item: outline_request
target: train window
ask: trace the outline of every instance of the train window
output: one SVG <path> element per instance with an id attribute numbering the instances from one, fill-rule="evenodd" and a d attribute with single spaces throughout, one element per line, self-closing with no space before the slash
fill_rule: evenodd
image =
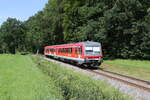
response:
<path id="1" fill-rule="evenodd" d="M 100 52 L 100 47 L 85 47 L 85 50 L 87 54 L 99 54 Z"/>
<path id="2" fill-rule="evenodd" d="M 68 52 L 69 51 L 68 53 L 72 53 L 72 48 L 69 48 Z"/>
<path id="3" fill-rule="evenodd" d="M 68 53 L 70 53 L 70 48 L 68 48 Z"/>
<path id="4" fill-rule="evenodd" d="M 65 48 L 63 48 L 63 53 L 65 53 Z"/>
<path id="5" fill-rule="evenodd" d="M 67 53 L 67 48 L 65 48 L 65 53 Z"/>
<path id="6" fill-rule="evenodd" d="M 54 51 L 54 49 L 51 49 L 52 54 Z"/>
<path id="7" fill-rule="evenodd" d="M 79 49 L 75 48 L 75 54 L 77 54 L 78 50 Z"/>
<path id="8" fill-rule="evenodd" d="M 61 53 L 65 53 L 65 48 L 61 48 L 57 50 L 59 51 L 57 52 Z"/>
<path id="9" fill-rule="evenodd" d="M 72 48 L 70 48 L 71 54 L 72 52 Z"/>
<path id="10" fill-rule="evenodd" d="M 78 48 L 78 53 L 81 54 L 82 54 L 82 48 Z"/>
<path id="11" fill-rule="evenodd" d="M 59 50 L 59 53 L 61 53 L 61 47 Z"/>
<path id="12" fill-rule="evenodd" d="M 65 52 L 69 53 L 69 48 L 65 48 L 68 50 Z"/>
<path id="13" fill-rule="evenodd" d="M 85 48 L 86 52 L 87 53 L 92 53 L 93 51 L 93 47 L 87 47 Z"/>
<path id="14" fill-rule="evenodd" d="M 100 47 L 93 47 L 93 51 L 96 53 L 100 53 Z"/>

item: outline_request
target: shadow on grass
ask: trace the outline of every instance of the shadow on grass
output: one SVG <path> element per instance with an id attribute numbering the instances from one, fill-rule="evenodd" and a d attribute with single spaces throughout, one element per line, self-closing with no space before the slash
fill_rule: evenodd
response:
<path id="1" fill-rule="evenodd" d="M 115 60 L 117 58 L 111 57 L 104 57 L 103 60 Z"/>

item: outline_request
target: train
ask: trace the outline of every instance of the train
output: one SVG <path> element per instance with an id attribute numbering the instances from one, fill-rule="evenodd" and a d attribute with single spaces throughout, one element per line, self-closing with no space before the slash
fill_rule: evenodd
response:
<path id="1" fill-rule="evenodd" d="M 77 64 L 78 65 L 86 67 L 96 67 L 100 66 L 103 60 L 102 49 L 101 43 L 97 42 L 87 41 L 86 42 L 82 42 L 76 43 L 66 44 L 56 45 L 48 46 L 44 47 L 44 54 L 45 56 L 57 59 L 64 61 L 65 61 Z"/>

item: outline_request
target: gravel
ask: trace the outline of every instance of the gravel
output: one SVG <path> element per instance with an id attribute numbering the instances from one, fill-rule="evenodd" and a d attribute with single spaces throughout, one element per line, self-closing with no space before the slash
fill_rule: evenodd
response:
<path id="1" fill-rule="evenodd" d="M 128 81 L 132 83 L 133 83 L 146 87 L 146 88 L 150 88 L 150 84 L 136 80 L 130 79 L 126 77 L 122 76 L 118 76 L 118 75 L 105 72 L 104 72 L 100 70 L 96 70 L 96 72 L 105 73 L 103 74 L 109 75 L 113 77 L 117 77 L 119 79 L 125 79 L 123 80 Z"/>
<path id="2" fill-rule="evenodd" d="M 69 64 L 64 63 L 59 61 L 47 58 L 43 58 L 49 61 L 54 62 L 58 64 L 63 67 L 67 67 L 66 68 L 74 70 L 74 71 L 82 73 L 90 77 L 91 77 L 96 80 L 101 80 L 106 82 L 117 89 L 121 92 L 126 94 L 130 96 L 135 100 L 150 100 L 150 92 L 144 91 L 146 90 L 139 89 L 135 87 L 130 86 L 124 83 L 120 82 L 116 80 L 111 79 L 101 75 L 98 75 L 96 74 L 85 70 L 74 66 Z"/>

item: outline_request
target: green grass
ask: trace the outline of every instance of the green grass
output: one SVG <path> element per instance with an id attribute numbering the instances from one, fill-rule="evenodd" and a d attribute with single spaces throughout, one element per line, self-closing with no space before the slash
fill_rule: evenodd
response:
<path id="1" fill-rule="evenodd" d="M 148 80 L 150 80 L 150 61 L 138 60 L 127 60 L 117 59 L 115 60 L 108 60 L 104 61 L 103 65 L 101 67 L 108 70 L 115 72 L 116 72 L 127 75 L 143 79 Z"/>
<path id="2" fill-rule="evenodd" d="M 26 55 L 28 56 L 14 55 L 0 55 L 0 100 L 131 100 L 131 98 L 121 93 L 117 90 L 103 82 L 94 80 L 88 77 L 76 72 L 74 72 L 58 65 L 59 64 L 52 63 L 34 56 Z"/>
<path id="3" fill-rule="evenodd" d="M 43 74 L 36 66 L 32 61 L 33 60 L 29 57 L 31 56 L 10 55 L 0 55 L 0 100 L 59 100 L 63 99 L 63 98 L 58 88 L 55 86 L 53 81 L 48 77 Z"/>
<path id="4" fill-rule="evenodd" d="M 63 67 L 60 67 L 60 65 L 50 62 L 44 60 L 39 58 L 35 58 L 34 56 L 34 62 L 37 63 L 38 68 L 42 70 L 45 74 L 53 79 L 57 87 L 58 87 L 63 91 L 63 95 L 65 99 L 66 100 L 129 100 L 131 99 L 127 96 L 123 94 L 122 94 L 116 90 L 112 87 L 105 83 L 106 82 L 98 81 L 94 80 L 88 77 L 76 72 L 74 72 Z"/>

